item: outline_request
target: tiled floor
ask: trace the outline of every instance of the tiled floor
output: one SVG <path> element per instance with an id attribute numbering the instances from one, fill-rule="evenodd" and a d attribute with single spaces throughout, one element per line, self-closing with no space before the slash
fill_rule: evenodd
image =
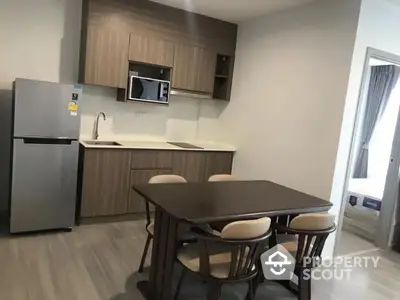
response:
<path id="1" fill-rule="evenodd" d="M 136 273 L 146 235 L 142 221 L 76 227 L 72 233 L 63 233 L 6 238 L 0 238 L 0 300 L 129 300 L 143 300 L 136 288 L 136 282 L 147 276 Z M 350 280 L 313 281 L 313 299 L 318 300 L 338 299 L 391 300 L 400 298 L 400 254 L 375 251 L 373 255 L 382 257 L 377 268 L 357 268 L 352 271 Z M 184 286 L 180 300 L 205 299 L 205 286 L 197 277 L 191 276 Z M 277 284 L 270 283 L 261 287 L 256 299 L 297 299 Z M 224 286 L 222 299 L 243 300 L 246 292 L 246 284 L 237 286 Z"/>

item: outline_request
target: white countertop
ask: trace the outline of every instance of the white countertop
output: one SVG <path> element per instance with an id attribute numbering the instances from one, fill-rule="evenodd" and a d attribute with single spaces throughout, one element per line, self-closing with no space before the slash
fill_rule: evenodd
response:
<path id="1" fill-rule="evenodd" d="M 183 148 L 170 144 L 166 142 L 158 141 L 126 141 L 112 140 L 118 143 L 122 146 L 98 145 L 92 145 L 84 142 L 88 140 L 80 140 L 80 143 L 86 148 L 112 149 L 146 149 L 165 150 L 198 151 L 212 151 L 231 152 L 235 152 L 236 150 L 235 148 L 229 145 L 220 144 L 212 142 L 186 142 L 204 149 L 197 149 Z M 104 139 L 100 141 L 105 141 Z"/>

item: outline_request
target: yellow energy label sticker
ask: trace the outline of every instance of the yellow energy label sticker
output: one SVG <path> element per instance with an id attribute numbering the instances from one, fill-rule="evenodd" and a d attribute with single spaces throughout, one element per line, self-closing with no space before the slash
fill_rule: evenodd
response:
<path id="1" fill-rule="evenodd" d="M 78 106 L 76 102 L 74 101 L 70 101 L 68 104 L 68 111 L 73 112 L 77 112 L 78 108 Z"/>

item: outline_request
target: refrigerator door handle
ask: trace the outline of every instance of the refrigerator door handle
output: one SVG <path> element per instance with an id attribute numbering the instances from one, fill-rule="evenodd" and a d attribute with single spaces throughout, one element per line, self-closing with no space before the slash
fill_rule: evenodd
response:
<path id="1" fill-rule="evenodd" d="M 52 144 L 67 145 L 71 145 L 71 142 L 75 140 L 74 139 L 62 138 L 42 138 L 28 137 L 24 137 L 26 138 L 22 138 L 25 145 L 26 144 Z"/>

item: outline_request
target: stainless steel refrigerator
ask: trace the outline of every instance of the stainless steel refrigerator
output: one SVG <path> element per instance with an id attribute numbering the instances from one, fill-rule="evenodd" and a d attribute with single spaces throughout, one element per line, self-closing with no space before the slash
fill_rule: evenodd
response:
<path id="1" fill-rule="evenodd" d="M 10 209 L 10 229 L 11 233 L 63 228 L 70 228 L 74 225 L 77 183 L 80 119 L 78 109 L 82 96 L 81 85 L 67 85 L 23 79 L 16 79 L 13 88 L 13 98 L 14 110 L 12 152 L 12 171 Z"/>

